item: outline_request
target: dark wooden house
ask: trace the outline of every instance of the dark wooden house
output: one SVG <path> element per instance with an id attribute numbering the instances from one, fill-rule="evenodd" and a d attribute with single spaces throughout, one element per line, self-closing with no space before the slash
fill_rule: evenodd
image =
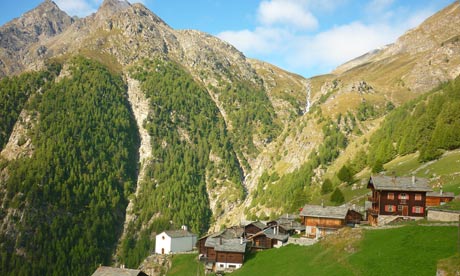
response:
<path id="1" fill-rule="evenodd" d="M 289 235 L 298 234 L 304 231 L 305 229 L 302 225 L 298 220 L 300 216 L 296 215 L 286 214 L 275 220 L 274 220 L 267 222 L 267 227 L 273 228 L 273 230 L 276 226 L 279 234 Z"/>
<path id="2" fill-rule="evenodd" d="M 369 222 L 373 225 L 377 224 L 378 220 L 378 216 L 397 216 L 420 217 L 424 217 L 425 215 L 427 192 L 433 191 L 428 185 L 428 179 L 409 177 L 394 177 L 378 175 L 370 177 L 367 188 L 371 189 L 371 194 L 368 199 L 371 203 L 371 208 L 367 210 Z"/>
<path id="3" fill-rule="evenodd" d="M 268 226 L 263 223 L 259 221 L 254 221 L 256 222 L 252 222 L 244 226 L 244 231 L 246 236 L 248 237 L 258 233 L 266 228 Z"/>
<path id="4" fill-rule="evenodd" d="M 243 236 L 244 229 L 239 227 L 233 227 L 221 231 L 217 233 L 208 235 L 201 238 L 197 241 L 197 247 L 199 251 L 200 260 L 204 262 L 205 266 L 208 271 L 219 272 L 225 271 L 226 272 L 240 268 L 243 263 L 247 247 L 247 243 Z"/>
<path id="5" fill-rule="evenodd" d="M 284 245 L 288 241 L 289 235 L 277 232 L 279 228 L 275 227 L 271 227 L 264 230 L 248 238 L 252 251 L 257 251 L 274 248 L 275 247 L 280 247 Z"/>

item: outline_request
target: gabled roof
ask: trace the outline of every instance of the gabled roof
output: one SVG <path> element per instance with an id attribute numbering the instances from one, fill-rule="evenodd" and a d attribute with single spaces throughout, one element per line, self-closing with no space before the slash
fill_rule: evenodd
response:
<path id="1" fill-rule="evenodd" d="M 184 230 L 168 230 L 163 232 L 165 233 L 165 234 L 172 238 L 193 237 L 194 237 L 198 236 L 188 231 Z M 160 234 L 161 236 L 161 233 Z"/>
<path id="2" fill-rule="evenodd" d="M 345 206 L 324 206 L 324 207 L 320 205 L 307 205 L 309 204 L 305 205 L 300 213 L 300 216 L 314 217 L 331 218 L 341 219 L 345 219 L 346 216 L 349 209 Z"/>
<path id="3" fill-rule="evenodd" d="M 433 197 L 450 198 L 454 198 L 455 196 L 456 195 L 452 192 L 442 192 L 442 193 L 438 191 L 436 192 L 429 192 L 425 195 L 428 197 Z"/>
<path id="4" fill-rule="evenodd" d="M 252 222 L 246 225 L 245 228 L 251 225 L 253 225 L 262 230 L 266 228 L 267 227 L 266 224 L 263 223 L 259 221 L 254 221 L 256 222 Z"/>
<path id="5" fill-rule="evenodd" d="M 101 266 L 91 275 L 94 276 L 147 276 L 147 274 L 146 274 L 140 270 L 130 269 L 115 268 L 111 267 Z"/>
<path id="6" fill-rule="evenodd" d="M 369 180 L 368 185 L 373 185 L 375 190 L 396 191 L 413 191 L 428 192 L 433 190 L 428 186 L 428 179 L 424 178 L 406 177 L 396 177 L 379 175 L 377 176 L 372 176 Z"/>
<path id="7" fill-rule="evenodd" d="M 244 253 L 246 250 L 246 244 L 242 242 L 241 238 L 235 238 L 227 239 L 220 236 L 211 236 L 209 237 L 208 237 L 205 243 L 205 247 L 215 248 L 214 249 L 215 251 L 226 252 L 231 252 Z"/>

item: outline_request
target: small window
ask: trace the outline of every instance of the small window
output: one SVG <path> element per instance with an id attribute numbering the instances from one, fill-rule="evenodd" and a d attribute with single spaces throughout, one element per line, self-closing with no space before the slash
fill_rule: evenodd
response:
<path id="1" fill-rule="evenodd" d="M 398 210 L 400 213 L 403 209 L 403 205 L 398 205 Z"/>
<path id="2" fill-rule="evenodd" d="M 229 265 L 229 268 L 236 268 L 236 265 Z"/>
<path id="3" fill-rule="evenodd" d="M 388 193 L 387 195 L 387 199 L 390 200 L 394 200 L 394 193 Z"/>
<path id="4" fill-rule="evenodd" d="M 406 193 L 402 193 L 399 195 L 399 199 L 404 200 L 408 199 L 408 197 Z"/>
<path id="5" fill-rule="evenodd" d="M 421 201 L 422 199 L 422 195 L 420 194 L 415 194 L 415 200 L 417 201 Z"/>
<path id="6" fill-rule="evenodd" d="M 422 214 L 424 212 L 424 208 L 420 206 L 416 206 L 412 207 L 412 212 L 418 214 Z"/>
<path id="7" fill-rule="evenodd" d="M 163 234 L 162 239 L 163 240 L 165 240 L 165 236 Z"/>
<path id="8" fill-rule="evenodd" d="M 393 205 L 385 205 L 385 211 L 388 212 L 394 212 L 395 210 L 395 206 Z"/>
<path id="9" fill-rule="evenodd" d="M 223 268 L 224 268 L 224 264 L 220 264 L 220 267 Z"/>

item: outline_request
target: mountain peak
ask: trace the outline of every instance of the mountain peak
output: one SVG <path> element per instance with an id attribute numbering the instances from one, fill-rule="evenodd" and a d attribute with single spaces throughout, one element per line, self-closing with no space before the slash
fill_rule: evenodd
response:
<path id="1" fill-rule="evenodd" d="M 102 4 L 99 8 L 96 14 L 96 17 L 100 19 L 106 19 L 117 13 L 126 9 L 130 7 L 131 5 L 130 3 L 125 0 L 104 0 Z"/>

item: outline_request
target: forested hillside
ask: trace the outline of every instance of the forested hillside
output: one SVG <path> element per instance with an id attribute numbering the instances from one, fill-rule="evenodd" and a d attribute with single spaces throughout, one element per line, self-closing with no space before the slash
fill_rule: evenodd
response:
<path id="1" fill-rule="evenodd" d="M 386 118 L 379 130 L 371 137 L 367 159 L 367 164 L 376 172 L 383 170 L 383 164 L 393 159 L 398 155 L 404 155 L 420 151 L 419 160 L 423 162 L 435 159 L 441 155 L 443 151 L 455 149 L 460 147 L 460 78 L 454 80 L 442 85 L 437 89 L 414 100 L 407 103 L 391 112 Z"/>
<path id="2" fill-rule="evenodd" d="M 1 215 L 4 227 L 1 238 L 1 275 L 88 275 L 101 263 L 109 263 L 121 229 L 128 196 L 133 190 L 136 177 L 136 149 L 138 142 L 137 132 L 125 96 L 125 86 L 120 76 L 113 75 L 104 67 L 92 61 L 82 58 L 75 58 L 70 63 L 68 75 L 57 81 L 36 78 L 23 92 L 32 97 L 25 108 L 36 112 L 39 120 L 29 133 L 35 149 L 32 156 L 12 161 L 6 164 L 7 175 L 1 182 L 3 188 Z M 1 90 L 13 85 L 16 78 L 3 80 Z"/>
<path id="3" fill-rule="evenodd" d="M 152 149 L 152 160 L 147 167 L 147 171 L 141 191 L 135 202 L 134 213 L 138 218 L 129 226 L 127 238 L 122 241 L 121 261 L 131 267 L 137 266 L 154 248 L 153 234 L 172 228 L 178 228 L 182 225 L 188 225 L 194 233 L 206 233 L 213 219 L 207 190 L 222 188 L 225 193 L 218 204 L 222 204 L 226 201 L 235 204 L 243 200 L 242 172 L 235 154 L 233 144 L 221 114 L 205 89 L 196 83 L 188 72 L 172 61 L 158 59 L 153 61 L 145 60 L 131 69 L 132 76 L 140 81 L 142 89 L 149 99 L 150 109 L 147 119 L 144 123 L 151 137 Z"/>

